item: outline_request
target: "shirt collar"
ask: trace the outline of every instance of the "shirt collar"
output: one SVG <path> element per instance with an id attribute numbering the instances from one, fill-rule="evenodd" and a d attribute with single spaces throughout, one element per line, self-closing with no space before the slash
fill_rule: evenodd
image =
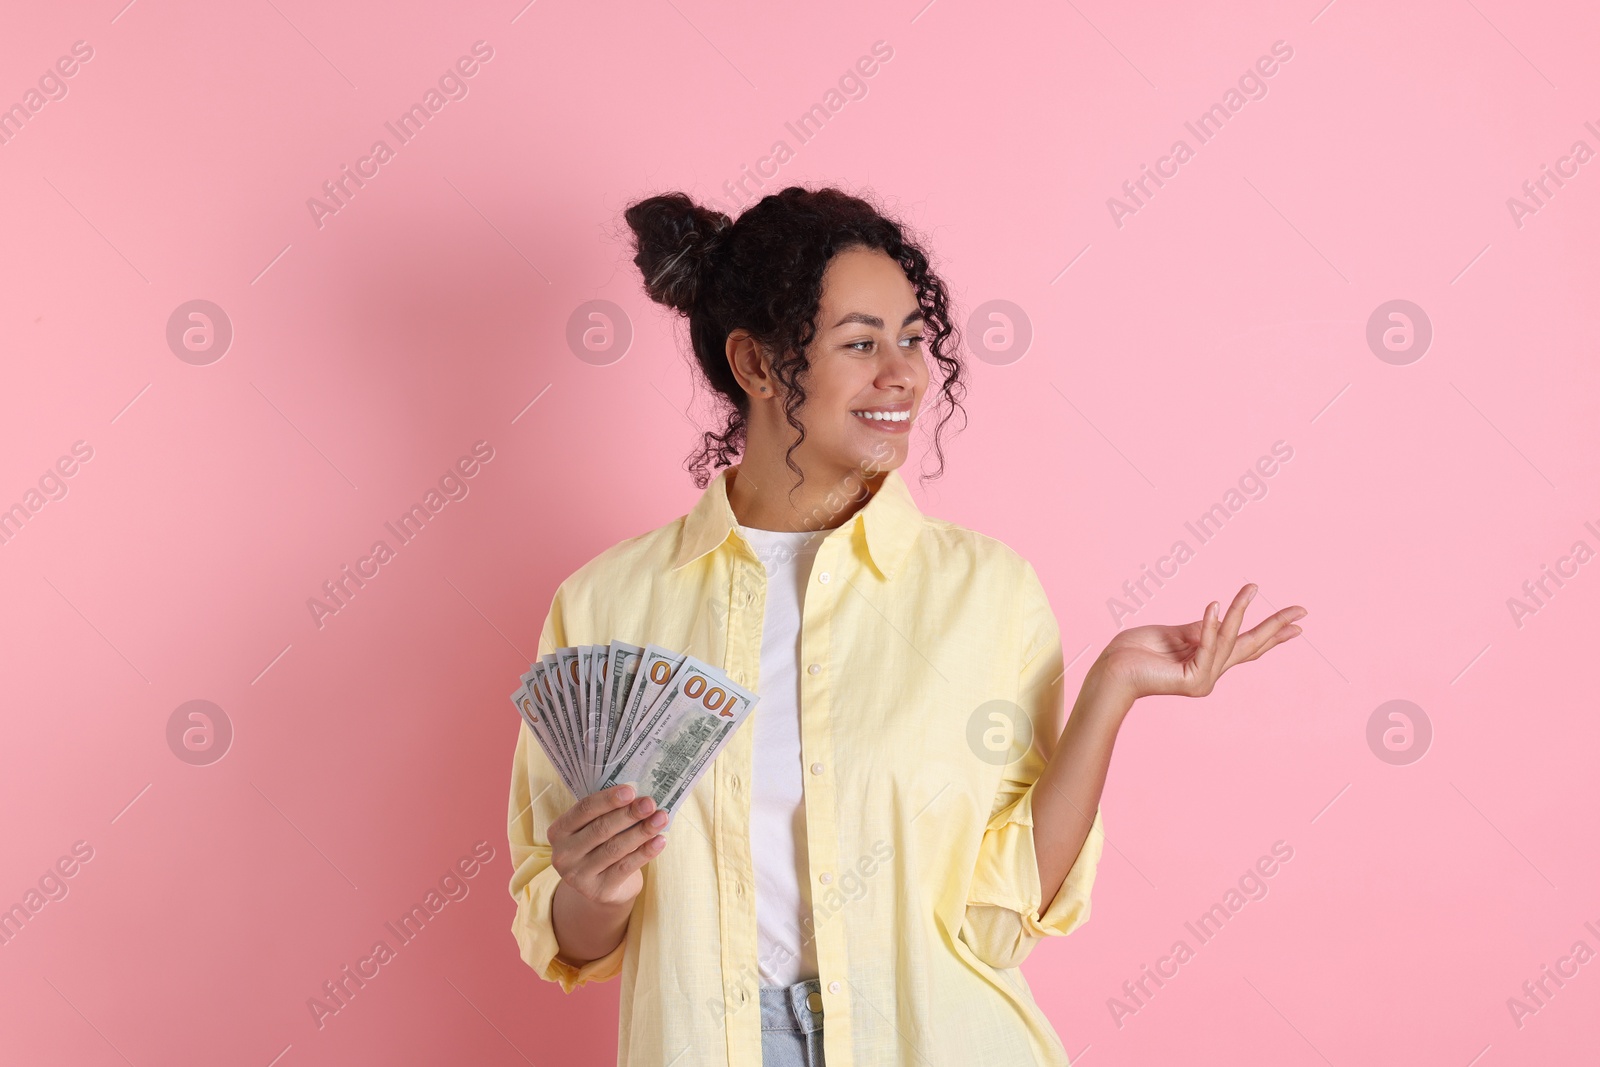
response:
<path id="1" fill-rule="evenodd" d="M 890 469 L 885 474 L 877 492 L 840 529 L 851 527 L 850 538 L 860 529 L 870 562 L 882 577 L 891 580 L 904 560 L 921 529 L 923 517 L 898 469 Z M 680 546 L 671 568 L 676 570 L 720 547 L 738 524 L 727 497 L 727 486 L 730 474 L 738 469 L 736 465 L 719 472 L 690 512 L 683 519 Z"/>

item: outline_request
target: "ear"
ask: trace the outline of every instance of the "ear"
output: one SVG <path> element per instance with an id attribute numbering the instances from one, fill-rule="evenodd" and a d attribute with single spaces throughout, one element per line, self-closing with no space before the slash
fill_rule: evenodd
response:
<path id="1" fill-rule="evenodd" d="M 774 395 L 775 384 L 771 372 L 770 360 L 754 337 L 745 330 L 740 329 L 730 332 L 726 341 L 726 356 L 731 370 L 740 387 L 757 398 Z"/>

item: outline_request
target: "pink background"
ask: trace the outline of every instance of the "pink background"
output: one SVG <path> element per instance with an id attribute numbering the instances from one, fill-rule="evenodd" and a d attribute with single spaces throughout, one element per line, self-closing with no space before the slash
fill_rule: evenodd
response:
<path id="1" fill-rule="evenodd" d="M 22 97 L 80 39 L 94 54 L 0 149 L 6 240 L 0 303 L 0 507 L 19 502 L 78 440 L 94 453 L 0 550 L 1 906 L 19 902 L 78 840 L 94 855 L 0 952 L 0 1058 L 7 1064 L 603 1063 L 615 1057 L 616 985 L 564 997 L 517 958 L 503 817 L 517 718 L 508 700 L 559 580 L 607 546 L 685 513 L 699 494 L 680 464 L 705 423 L 671 318 L 643 297 L 618 218 L 630 199 L 673 188 L 714 197 L 783 138 L 795 153 L 770 180 L 869 189 L 930 240 L 965 317 L 990 299 L 1020 306 L 1034 332 L 1026 353 L 971 360 L 970 428 L 950 441 L 947 476 L 914 489 L 924 510 L 1002 538 L 1037 565 L 1062 624 L 1070 693 L 1115 628 L 1107 602 L 1280 439 L 1294 455 L 1130 622 L 1183 622 L 1256 580 L 1264 605 L 1307 605 L 1306 637 L 1227 677 L 1207 701 L 1143 701 L 1122 731 L 1104 803 L 1109 837 L 1089 925 L 1036 951 L 1024 970 L 1069 1051 L 1086 1063 L 1554 1064 L 1595 1048 L 1600 963 L 1590 962 L 1519 1028 L 1506 1002 L 1600 925 L 1593 672 L 1600 562 L 1590 561 L 1519 627 L 1506 602 L 1580 540 L 1600 550 L 1595 297 L 1600 161 L 1591 160 L 1519 228 L 1506 202 L 1581 139 L 1600 150 L 1599 19 L 1590 5 L 1430 2 L 1026 5 L 605 3 L 208 4 L 116 1 L 18 8 L 0 39 L 0 105 Z M 479 440 L 494 450 L 468 488 L 320 629 L 306 605 Z M 494 859 L 321 1030 L 305 1003 L 482 840 Z M 320 229 L 306 205 L 454 63 L 481 39 L 494 57 Z M 235 332 L 223 358 L 195 366 L 167 346 L 168 317 L 193 298 L 220 304 Z M 1393 766 L 1368 747 L 1368 717 L 1391 698 L 1418 704 L 1434 730 L 1424 759 Z M 213 701 L 235 730 L 221 761 L 191 766 L 168 747 L 167 721 L 187 700 Z M 1433 344 L 1406 366 L 1379 360 L 1364 338 L 1373 310 L 1398 298 L 1425 309 Z M 1295 853 L 1209 945 L 1185 930 L 1281 839 Z M 620 306 L 635 332 L 628 350 L 579 359 L 565 339 L 573 311 L 597 298 Z M 1184 130 L 1278 41 L 1294 53 L 1208 144 Z M 823 98 L 878 40 L 894 52 L 808 144 L 784 126 Z M 1196 154 L 1119 228 L 1106 203 L 1181 137 Z M 1182 937 L 1196 955 L 1120 1026 L 1107 1002 Z"/>

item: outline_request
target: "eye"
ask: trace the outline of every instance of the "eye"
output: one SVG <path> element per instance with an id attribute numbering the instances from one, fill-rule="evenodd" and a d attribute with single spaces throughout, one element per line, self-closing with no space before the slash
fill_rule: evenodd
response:
<path id="1" fill-rule="evenodd" d="M 925 335 L 918 334 L 906 337 L 900 340 L 901 347 L 917 348 L 923 346 L 926 341 Z M 876 343 L 873 339 L 865 339 L 847 343 L 844 347 L 861 352 L 869 351 Z M 857 346 L 866 346 L 865 348 Z"/>

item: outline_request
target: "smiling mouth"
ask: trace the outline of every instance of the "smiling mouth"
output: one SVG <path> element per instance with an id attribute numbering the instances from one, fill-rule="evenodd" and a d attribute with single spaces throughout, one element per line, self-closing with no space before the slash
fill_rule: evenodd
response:
<path id="1" fill-rule="evenodd" d="M 911 417 L 910 409 L 896 411 L 851 411 L 854 416 L 870 421 L 897 422 L 903 423 L 909 421 Z"/>

